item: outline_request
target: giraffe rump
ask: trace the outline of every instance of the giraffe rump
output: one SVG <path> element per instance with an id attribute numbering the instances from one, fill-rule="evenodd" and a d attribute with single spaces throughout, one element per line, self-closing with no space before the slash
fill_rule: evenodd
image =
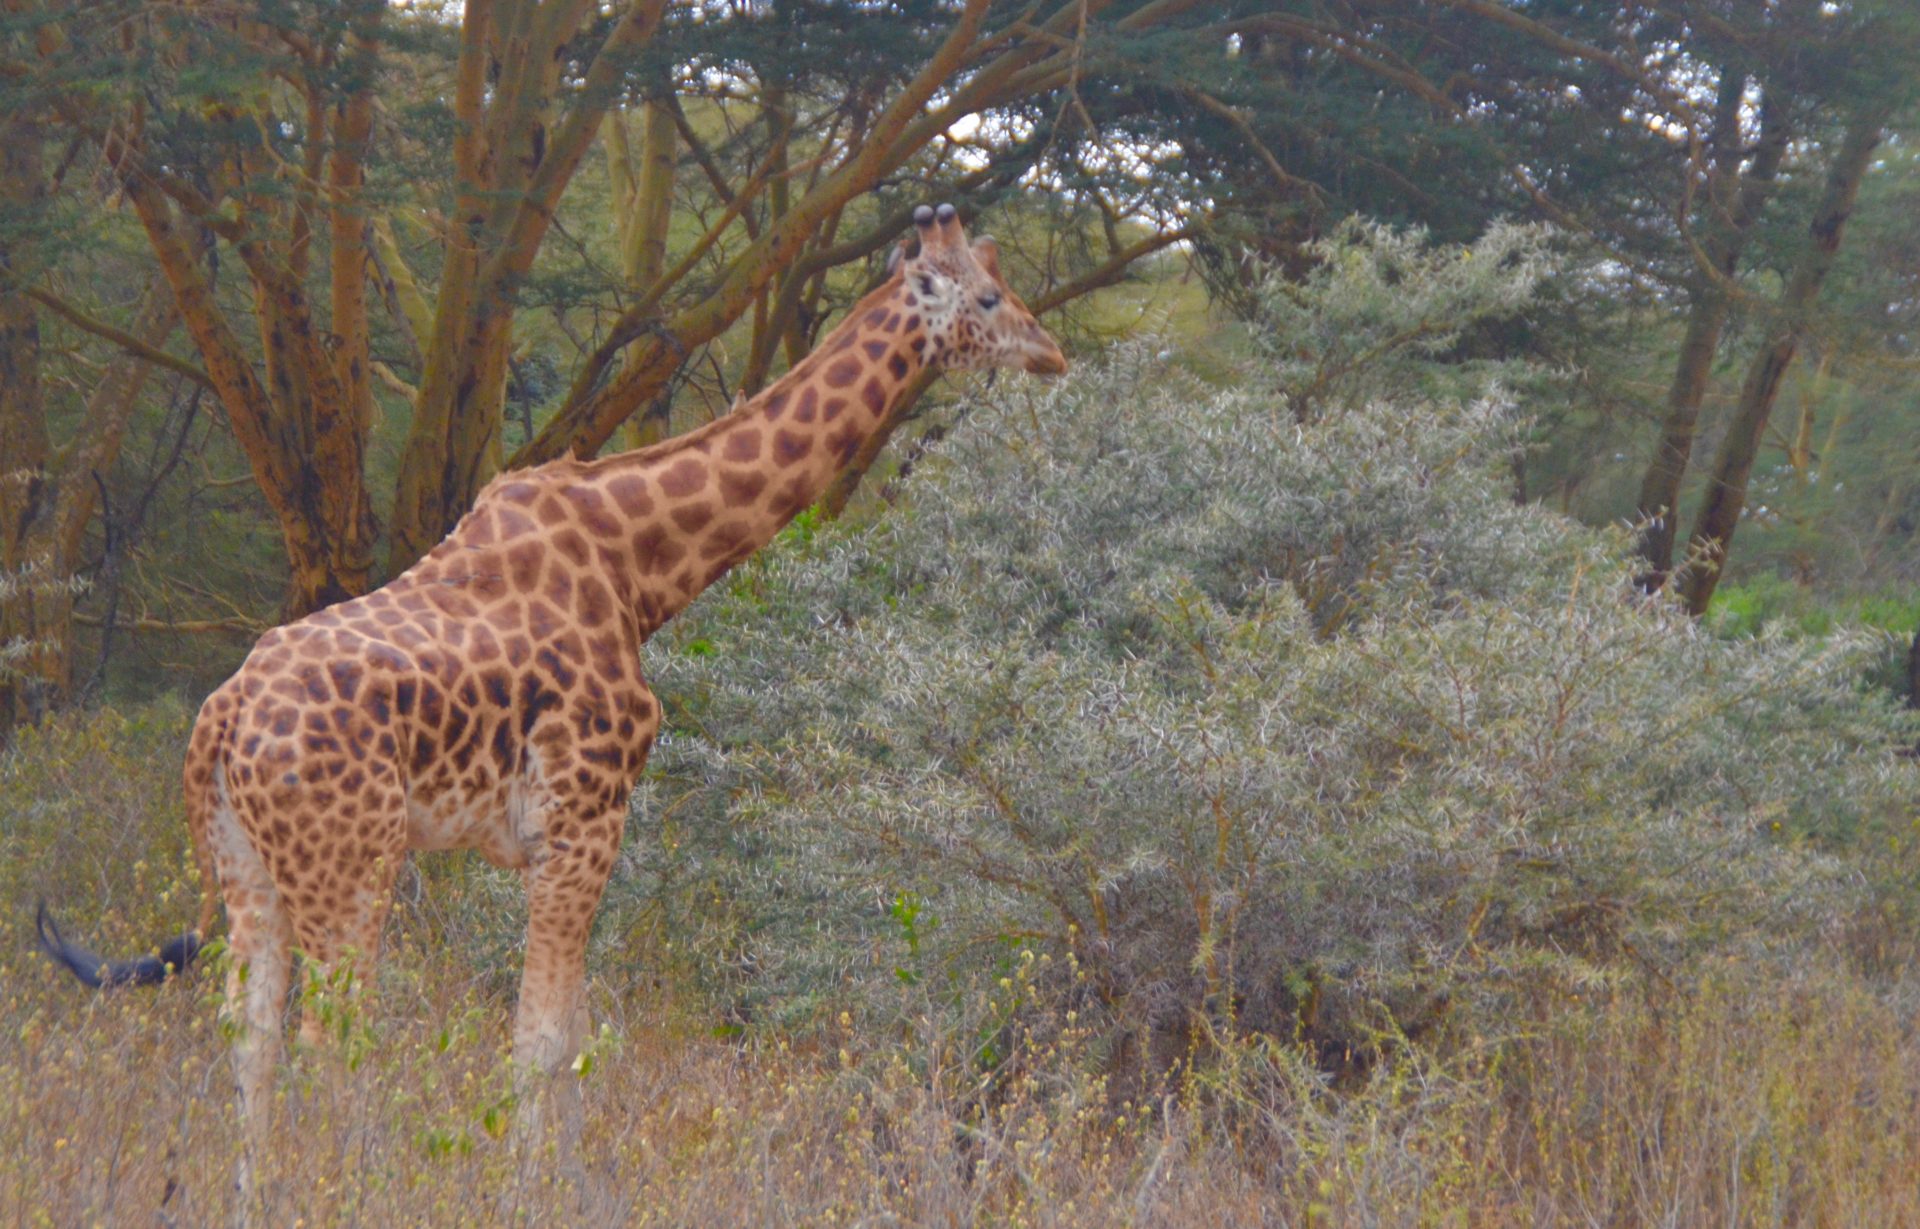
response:
<path id="1" fill-rule="evenodd" d="M 64 936 L 44 902 L 39 902 L 36 915 L 37 942 L 42 951 L 88 986 L 98 989 L 158 984 L 183 970 L 198 954 L 202 946 L 199 934 L 191 931 L 167 940 L 153 954 L 125 961 L 109 961 L 76 944 Z"/>

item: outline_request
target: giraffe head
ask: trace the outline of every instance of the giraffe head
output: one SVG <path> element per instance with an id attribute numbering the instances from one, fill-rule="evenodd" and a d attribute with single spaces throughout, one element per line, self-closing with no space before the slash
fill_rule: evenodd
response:
<path id="1" fill-rule="evenodd" d="M 923 318 L 930 360 L 936 366 L 979 369 L 1017 366 L 1032 374 L 1055 375 L 1066 372 L 1067 362 L 1057 344 L 1000 275 L 997 244 L 985 235 L 969 243 L 953 205 L 943 204 L 936 209 L 922 204 L 913 214 L 919 242 L 917 252 L 911 255 L 898 248 L 891 264 L 911 307 Z"/>

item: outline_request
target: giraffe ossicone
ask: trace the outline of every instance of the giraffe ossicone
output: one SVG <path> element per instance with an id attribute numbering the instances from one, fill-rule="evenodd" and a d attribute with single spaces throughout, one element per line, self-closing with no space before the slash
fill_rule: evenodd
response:
<path id="1" fill-rule="evenodd" d="M 574 1059 L 586 1034 L 585 951 L 589 927 L 620 843 L 628 796 L 660 727 L 660 707 L 639 673 L 640 646 L 653 632 L 812 503 L 888 417 L 898 397 L 924 367 L 1012 367 L 1047 375 L 1065 371 L 1065 356 L 1003 279 L 992 239 L 968 241 L 952 205 L 914 211 L 915 247 L 894 254 L 887 279 L 786 376 L 706 426 L 649 448 L 590 461 L 569 458 L 496 477 L 444 542 L 383 588 L 265 633 L 235 674 L 205 701 L 192 731 L 184 772 L 188 821 L 205 889 L 196 931 L 164 948 L 178 965 L 192 958 L 224 900 L 232 961 L 226 989 L 248 1151 L 263 1142 L 294 948 L 324 966 L 350 953 L 375 960 L 397 870 L 409 851 L 469 848 L 523 875 L 529 900 L 525 958 L 512 1047 L 523 1070 L 554 1074 Z M 38 930 L 45 951 L 94 986 L 159 981 L 173 966 L 158 959 L 105 963 L 67 940 L 42 910 Z"/>

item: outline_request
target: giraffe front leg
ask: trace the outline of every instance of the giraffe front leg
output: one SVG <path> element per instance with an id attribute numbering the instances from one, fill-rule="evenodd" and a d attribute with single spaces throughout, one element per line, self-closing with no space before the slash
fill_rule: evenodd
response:
<path id="1" fill-rule="evenodd" d="M 525 962 L 514 1027 L 513 1049 L 520 1108 L 520 1133 L 526 1143 L 538 1144 L 544 1133 L 544 1103 L 551 1101 L 563 1156 L 571 1158 L 579 1138 L 582 1112 L 579 1083 L 570 1069 L 589 1031 L 585 983 L 585 954 L 593 916 L 606 883 L 624 816 L 620 809 L 603 805 L 590 821 L 578 824 L 554 823 L 546 857 L 528 872 L 529 914 Z"/>

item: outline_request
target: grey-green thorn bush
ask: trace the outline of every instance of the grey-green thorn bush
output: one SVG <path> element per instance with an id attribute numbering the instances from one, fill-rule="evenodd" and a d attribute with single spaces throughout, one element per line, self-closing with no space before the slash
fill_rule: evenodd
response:
<path id="1" fill-rule="evenodd" d="M 1305 285 L 1269 287 L 1260 352 L 1231 387 L 1203 387 L 1128 344 L 1059 383 L 1003 385 L 973 407 L 884 518 L 766 555 L 688 617 L 702 653 L 656 647 L 648 663 L 671 729 L 637 798 L 603 933 L 646 931 L 737 1014 L 786 1022 L 831 1003 L 882 1001 L 908 951 L 888 906 L 911 892 L 934 920 L 915 935 L 927 986 L 991 973 L 1017 942 L 1079 963 L 1065 1001 L 1111 1024 L 1117 1062 L 1181 1053 L 1197 1034 L 1303 1039 L 1335 1058 L 1451 1020 L 1482 1019 L 1515 997 L 1600 990 L 1624 976 L 1676 976 L 1701 953 L 1763 961 L 1840 935 L 1898 875 L 1876 861 L 1915 786 L 1895 707 L 1858 684 L 1863 637 L 1735 642 L 1704 635 L 1675 608 L 1631 588 L 1625 539 L 1510 500 L 1501 479 L 1525 412 L 1501 391 L 1532 377 L 1501 365 L 1451 368 L 1433 340 L 1458 321 L 1519 309 L 1554 268 L 1545 234 L 1507 226 L 1468 250 L 1426 250 L 1402 234 L 1352 227 Z M 1365 376 L 1353 356 L 1403 371 L 1397 383 Z M 1301 414 L 1302 384 L 1322 390 Z"/>

